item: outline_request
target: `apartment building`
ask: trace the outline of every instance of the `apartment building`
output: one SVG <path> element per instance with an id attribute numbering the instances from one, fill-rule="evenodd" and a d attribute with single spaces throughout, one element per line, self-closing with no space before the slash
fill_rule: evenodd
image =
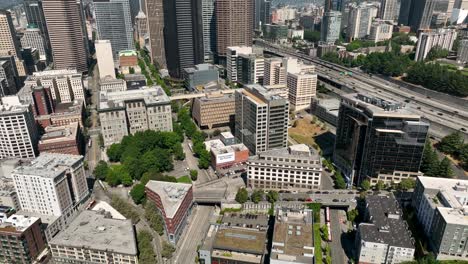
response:
<path id="1" fill-rule="evenodd" d="M 232 126 L 234 121 L 235 109 L 235 99 L 234 95 L 230 94 L 214 93 L 207 93 L 205 97 L 195 98 L 193 102 L 192 109 L 192 117 L 196 123 L 200 128 L 207 128 L 212 129 L 213 127 L 228 126 Z"/>
<path id="2" fill-rule="evenodd" d="M 80 128 L 79 123 L 75 122 L 68 125 L 62 126 L 49 126 L 44 129 L 45 130 L 38 143 L 38 149 L 40 153 L 46 152 L 53 153 L 59 153 L 76 155 L 80 155 L 84 154 L 85 146 L 84 138 Z"/>
<path id="3" fill-rule="evenodd" d="M 314 73 L 315 67 L 311 66 L 302 65 L 299 70 L 295 72 L 293 71 L 287 73 L 287 80 L 288 96 L 291 107 L 294 111 L 298 111 L 303 110 L 310 107 L 310 103 L 312 98 L 316 96 L 317 83 L 318 77 L 316 73 Z"/>
<path id="4" fill-rule="evenodd" d="M 414 240 L 403 217 L 402 211 L 393 195 L 389 196 L 384 196 L 370 195 L 366 197 L 366 205 L 365 209 L 364 222 L 359 224 L 356 239 L 358 263 L 393 264 L 405 262 L 413 260 L 415 252 Z"/>
<path id="5" fill-rule="evenodd" d="M 453 29 L 437 29 L 439 30 L 434 30 L 430 32 L 422 32 L 419 36 L 417 45 L 416 50 L 415 61 L 424 61 L 430 50 L 437 47 L 443 49 L 451 50 L 454 42 L 457 37 L 457 30 Z"/>
<path id="6" fill-rule="evenodd" d="M 376 43 L 391 39 L 392 37 L 393 32 L 393 28 L 394 26 L 392 21 L 376 20 L 372 22 L 368 39 L 373 41 Z"/>
<path id="7" fill-rule="evenodd" d="M 190 213 L 193 202 L 193 195 L 192 184 L 178 183 L 155 181 L 149 181 L 145 187 L 145 193 L 146 191 L 148 202 L 154 202 L 164 220 L 166 232 L 171 243 L 176 244 L 180 237 L 187 222 L 187 218 Z"/>
<path id="8" fill-rule="evenodd" d="M 450 260 L 454 259 L 463 260 L 468 258 L 468 249 L 467 245 L 468 233 L 468 207 L 467 203 L 468 199 L 468 180 L 451 179 L 420 176 L 417 179 L 412 201 L 416 211 L 419 222 L 426 235 L 429 239 L 430 245 L 439 260 Z"/>
<path id="9" fill-rule="evenodd" d="M 57 103 L 61 102 L 66 103 L 72 102 L 75 100 L 85 101 L 84 88 L 82 74 L 77 72 L 77 70 L 73 69 L 66 69 L 64 70 L 48 70 L 41 72 L 34 72 L 32 76 L 28 76 L 25 82 L 25 86 L 36 87 L 41 86 L 50 89 L 52 96 L 53 100 Z"/>
<path id="10" fill-rule="evenodd" d="M 69 227 L 65 229 L 61 232 L 49 242 L 50 249 L 52 253 L 52 262 L 57 264 L 74 263 L 81 263 L 84 259 L 88 263 L 103 263 L 126 264 L 138 264 L 138 257 L 137 243 L 133 223 L 128 219 L 116 219 L 106 216 L 104 212 L 88 210 L 86 210 L 81 213 L 70 223 Z"/>
<path id="11" fill-rule="evenodd" d="M 270 150 L 260 153 L 255 156 L 250 157 L 247 163 L 248 164 L 247 185 L 253 189 L 274 190 L 283 190 L 287 189 L 296 190 L 304 190 L 319 189 L 321 183 L 322 167 L 320 157 L 318 154 L 310 150 L 308 146 L 303 144 L 289 146 L 285 148 Z"/>
<path id="12" fill-rule="evenodd" d="M 335 163 L 349 181 L 358 185 L 366 178 L 374 185 L 380 180 L 387 183 L 400 181 L 405 178 L 421 175 L 419 171 L 424 146 L 428 132 L 429 124 L 423 121 L 421 117 L 406 109 L 404 104 L 396 101 L 386 100 L 377 97 L 361 94 L 348 94 L 342 96 L 339 111 L 336 136 L 333 157 Z"/>
<path id="13" fill-rule="evenodd" d="M 245 144 L 251 153 L 255 154 L 264 151 L 276 148 L 282 148 L 287 146 L 287 133 L 289 114 L 289 103 L 287 99 L 278 95 L 269 93 L 265 88 L 260 85 L 257 84 L 253 85 L 248 85 L 243 89 L 236 90 L 235 95 L 235 136 L 240 142 Z"/>
<path id="14" fill-rule="evenodd" d="M 141 89 L 116 92 L 110 92 L 100 91 L 100 101 L 98 111 L 101 124 L 101 131 L 104 141 L 104 146 L 109 146 L 114 143 L 119 143 L 124 136 L 135 133 L 139 131 L 151 130 L 162 131 L 172 131 L 172 115 L 170 99 L 161 87 L 155 86 Z"/>
<path id="15" fill-rule="evenodd" d="M 37 153 L 37 149 L 38 133 L 31 105 L 25 105 L 20 103 L 17 96 L 8 96 L 0 99 L 0 159 L 9 157 L 28 158 L 34 158 Z"/>
<path id="16" fill-rule="evenodd" d="M 4 221 L 0 223 L 0 239 L 2 242 L 0 245 L 0 260 L 4 263 L 35 263 L 36 259 L 42 251 L 46 249 L 46 245 L 41 228 L 41 219 L 34 217 L 29 217 L 17 214 L 13 214 Z"/>

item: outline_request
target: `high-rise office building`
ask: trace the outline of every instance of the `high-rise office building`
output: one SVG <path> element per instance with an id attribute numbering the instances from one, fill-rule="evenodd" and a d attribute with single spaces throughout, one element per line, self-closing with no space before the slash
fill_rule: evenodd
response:
<path id="1" fill-rule="evenodd" d="M 379 18 L 383 20 L 388 20 L 395 21 L 398 16 L 398 1 L 396 0 L 381 0 L 380 5 L 379 14 Z"/>
<path id="2" fill-rule="evenodd" d="M 347 33 L 347 37 L 351 40 L 364 38 L 370 34 L 370 30 L 373 18 L 375 18 L 375 12 L 376 8 L 371 5 L 361 5 L 357 6 L 351 6 L 349 11 Z"/>
<path id="3" fill-rule="evenodd" d="M 261 26 L 267 24 L 271 24 L 271 15 L 270 17 L 271 1 L 269 0 L 255 0 L 254 5 L 255 5 L 254 18 L 254 28 L 257 29 L 261 29 Z"/>
<path id="4" fill-rule="evenodd" d="M 39 29 L 45 45 L 45 55 L 48 61 L 48 62 L 52 61 L 52 54 L 49 37 L 47 26 L 43 10 L 42 4 L 42 0 L 25 0 L 23 4 L 28 24 L 28 28 L 31 25 L 36 25 Z M 41 52 L 41 49 L 37 47 L 34 47 L 39 49 L 39 52 Z"/>
<path id="5" fill-rule="evenodd" d="M 30 24 L 26 30 L 25 29 L 24 34 L 21 40 L 21 44 L 23 48 L 29 47 L 37 49 L 39 53 L 40 59 L 41 60 L 46 61 L 47 59 L 46 46 L 46 42 L 44 39 L 43 35 L 38 27 L 34 24 Z"/>
<path id="6" fill-rule="evenodd" d="M 53 53 L 54 69 L 65 69 L 74 68 L 81 72 L 87 72 L 88 68 L 88 41 L 85 27 L 84 26 L 84 15 L 81 0 L 43 0 L 42 4 L 45 17 L 51 45 Z"/>
<path id="7" fill-rule="evenodd" d="M 146 44 L 145 38 L 146 39 L 147 38 L 148 30 L 148 21 L 147 17 L 143 11 L 140 11 L 135 18 L 135 29 L 134 31 L 135 37 L 138 42 L 140 47 L 143 48 Z"/>
<path id="8" fill-rule="evenodd" d="M 428 132 L 429 124 L 421 120 L 421 116 L 413 114 L 404 108 L 404 104 L 361 94 L 348 94 L 342 96 L 339 113 L 334 153 L 334 162 L 347 178 L 358 185 L 367 178 L 373 184 L 380 180 L 389 183 L 393 181 L 398 182 L 404 178 L 420 175 L 419 169 L 425 142 Z"/>
<path id="9" fill-rule="evenodd" d="M 16 31 L 9 11 L 0 10 L 0 56 L 14 56 L 17 70 L 19 76 L 25 76 L 26 74 L 23 61 L 21 59 L 21 54 L 20 43 L 16 35 Z"/>
<path id="10" fill-rule="evenodd" d="M 9 95 L 13 95 L 17 93 L 19 89 L 17 81 L 18 77 L 17 69 L 16 69 L 15 65 L 15 61 L 13 56 L 8 56 L 10 57 L 1 57 L 0 60 L 0 80 L 5 80 L 5 85 L 2 85 L 0 89 L 0 97 L 2 96 Z"/>
<path id="11" fill-rule="evenodd" d="M 178 78 L 182 78 L 183 69 L 192 67 L 197 64 L 204 62 L 203 35 L 201 1 L 173 0 L 163 0 L 164 12 L 164 22 L 165 24 L 164 35 L 167 67 L 171 76 Z"/>
<path id="12" fill-rule="evenodd" d="M 98 64 L 99 72 L 99 76 L 101 80 L 107 76 L 113 77 L 111 78 L 116 78 L 114 66 L 113 52 L 111 47 L 112 43 L 108 40 L 96 40 L 95 43 L 96 55 L 96 59 Z"/>
<path id="13" fill-rule="evenodd" d="M 398 17 L 398 24 L 400 25 L 404 25 L 408 26 L 410 21 L 410 12 L 412 5 L 412 1 L 414 0 L 400 0 L 400 7 Z"/>
<path id="14" fill-rule="evenodd" d="M 205 61 L 213 61 L 214 57 L 214 54 L 216 50 L 216 23 L 215 4 L 215 0 L 201 0 L 202 17 L 203 35 L 204 57 Z"/>
<path id="15" fill-rule="evenodd" d="M 341 22 L 342 17 L 342 13 L 338 11 L 329 11 L 325 13 L 325 14 L 322 21 L 321 32 L 321 41 L 328 43 L 335 43 L 335 41 L 339 39 Z"/>
<path id="16" fill-rule="evenodd" d="M 299 68 L 298 60 L 291 58 L 269 58 L 265 60 L 264 66 L 265 64 L 264 74 L 263 85 L 267 86 L 274 85 L 286 85 L 287 81 L 287 72 L 298 72 Z"/>
<path id="17" fill-rule="evenodd" d="M 231 82 L 237 82 L 238 80 L 238 71 L 237 73 L 238 67 L 237 68 L 239 57 L 242 54 L 252 54 L 253 52 L 252 47 L 250 46 L 237 46 L 235 47 L 227 47 L 226 60 L 226 62 L 227 80 Z"/>
<path id="18" fill-rule="evenodd" d="M 147 17 L 148 28 L 149 32 L 149 49 L 151 57 L 152 62 L 156 64 L 161 68 L 166 68 L 166 55 L 165 51 L 164 30 L 164 19 L 163 0 L 145 0 L 146 7 L 144 11 Z"/>
<path id="19" fill-rule="evenodd" d="M 144 8 L 145 7 L 141 5 L 143 4 L 144 6 L 144 1 L 146 0 L 128 0 L 129 2 L 130 12 L 131 20 L 131 24 L 134 25 L 136 20 L 135 19 L 139 12 L 143 10 Z"/>
<path id="20" fill-rule="evenodd" d="M 265 88 L 257 84 L 252 85 L 248 85 L 244 89 L 236 90 L 235 97 L 235 136 L 240 142 L 244 143 L 251 153 L 256 154 L 268 150 L 278 148 L 282 148 L 287 146 L 287 135 L 289 112 L 289 103 L 286 98 L 276 95 L 270 94 Z"/>
<path id="21" fill-rule="evenodd" d="M 93 0 L 95 18 L 97 29 L 97 37 L 101 40 L 109 40 L 111 44 L 113 56 L 117 59 L 118 51 L 134 49 L 133 31 L 129 0 Z"/>
<path id="22" fill-rule="evenodd" d="M 245 85 L 248 84 L 256 84 L 254 83 L 262 84 L 264 75 L 264 59 L 263 55 L 257 54 L 240 54 L 237 60 L 237 82 Z"/>
<path id="23" fill-rule="evenodd" d="M 217 43 L 217 55 L 221 57 L 226 57 L 227 47 L 234 46 L 251 46 L 253 39 L 253 33 L 254 5 L 253 0 L 217 0 L 216 3 Z"/>
<path id="24" fill-rule="evenodd" d="M 291 109 L 295 111 L 303 110 L 310 107 L 311 99 L 316 96 L 316 92 L 318 76 L 315 72 L 315 67 L 303 65 L 298 71 L 291 71 L 287 73 L 287 83 L 288 95 L 289 101 L 291 105 Z"/>
<path id="25" fill-rule="evenodd" d="M 430 28 L 433 13 L 437 0 L 412 0 L 411 7 L 409 13 L 409 26 L 411 26 L 412 30 L 416 32 L 416 31 Z"/>
<path id="26" fill-rule="evenodd" d="M 1 98 L 0 106 L 0 159 L 9 157 L 28 158 L 34 158 L 37 151 L 38 134 L 32 108 L 30 105 L 24 105 L 20 103 L 17 96 L 8 96 Z"/>
<path id="27" fill-rule="evenodd" d="M 324 7 L 326 12 L 329 11 L 333 11 L 331 10 L 342 12 L 344 9 L 344 4 L 345 0 L 325 0 L 325 7 Z"/>
<path id="28" fill-rule="evenodd" d="M 424 32 L 419 35 L 417 46 L 416 48 L 415 61 L 424 61 L 426 57 L 432 48 L 439 48 L 449 50 L 451 50 L 454 42 L 457 37 L 457 31 L 454 29 L 439 29 L 431 32 Z"/>

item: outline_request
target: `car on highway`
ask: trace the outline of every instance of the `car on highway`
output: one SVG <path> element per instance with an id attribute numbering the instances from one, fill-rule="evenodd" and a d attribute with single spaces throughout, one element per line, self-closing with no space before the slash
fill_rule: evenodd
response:
<path id="1" fill-rule="evenodd" d="M 465 128 L 461 128 L 462 131 L 466 132 L 467 130 Z"/>
<path id="2" fill-rule="evenodd" d="M 355 192 L 352 191 L 348 192 L 348 194 L 355 194 L 353 193 Z"/>
<path id="3" fill-rule="evenodd" d="M 443 116 L 443 114 L 439 112 L 440 113 L 436 113 L 440 116 Z"/>
<path id="4" fill-rule="evenodd" d="M 335 202 L 339 202 L 339 200 L 338 199 L 334 199 L 331 201 Z"/>

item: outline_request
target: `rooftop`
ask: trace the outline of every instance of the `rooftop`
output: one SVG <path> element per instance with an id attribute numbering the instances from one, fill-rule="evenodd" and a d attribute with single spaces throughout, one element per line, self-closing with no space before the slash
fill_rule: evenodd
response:
<path id="1" fill-rule="evenodd" d="M 226 228 L 220 227 L 216 233 L 213 245 L 213 249 L 223 250 L 254 254 L 262 255 L 265 251 L 266 231 L 260 231 L 251 229 L 233 228 Z"/>
<path id="2" fill-rule="evenodd" d="M 29 76 L 28 79 L 32 78 L 33 79 L 40 77 L 59 77 L 75 75 L 82 75 L 75 69 L 63 69 L 59 70 L 47 70 L 39 72 L 34 72 L 32 76 Z"/>
<path id="3" fill-rule="evenodd" d="M 64 141 L 75 140 L 78 132 L 79 126 L 79 124 L 75 122 L 76 123 L 70 123 L 69 125 L 59 126 L 49 126 L 45 128 L 45 134 L 43 134 L 39 142 L 39 144 L 45 144 Z"/>
<path id="4" fill-rule="evenodd" d="M 125 220 L 126 218 L 119 212 L 115 209 L 109 204 L 108 203 L 103 201 L 99 201 L 93 206 L 91 210 L 96 211 L 107 213 L 109 213 L 112 218 L 114 219 Z"/>
<path id="5" fill-rule="evenodd" d="M 262 214 L 249 214 L 229 213 L 225 213 L 222 218 L 222 222 L 225 226 L 247 228 L 261 230 L 268 230 L 268 223 L 269 219 L 268 215 Z"/>
<path id="6" fill-rule="evenodd" d="M 25 105 L 20 103 L 18 96 L 14 95 L 12 96 L 6 96 L 0 99 L 0 115 L 5 115 L 18 114 L 29 111 L 29 105 Z"/>
<path id="7" fill-rule="evenodd" d="M 188 192 L 192 186 L 192 184 L 178 183 L 155 181 L 152 180 L 147 183 L 145 187 L 150 190 L 159 195 L 162 202 L 165 213 L 167 218 L 173 218 L 178 210 Z"/>
<path id="8" fill-rule="evenodd" d="M 223 94 L 222 92 L 214 91 L 216 92 L 212 92 L 206 93 L 206 96 L 198 98 L 196 99 L 199 100 L 203 103 L 216 103 L 230 101 L 235 101 L 233 94 Z"/>
<path id="9" fill-rule="evenodd" d="M 0 223 L 0 232 L 19 232 L 19 233 L 23 232 L 33 224 L 40 219 L 36 217 L 29 217 L 25 215 L 16 214 L 12 214 L 6 221 L 2 223 Z"/>
<path id="10" fill-rule="evenodd" d="M 31 175 L 38 176 L 46 178 L 54 178 L 60 175 L 70 168 L 83 161 L 83 156 L 55 153 L 45 153 L 40 154 L 37 158 L 29 162 L 25 163 L 18 167 L 14 169 L 13 174 L 26 175 Z"/>
<path id="11" fill-rule="evenodd" d="M 308 209 L 298 210 L 278 209 L 274 229 L 271 259 L 275 259 L 290 260 L 290 262 L 311 263 L 314 253 L 313 241 L 312 218 L 312 210 Z"/>
<path id="12" fill-rule="evenodd" d="M 95 211 L 85 210 L 80 214 L 71 222 L 69 227 L 62 231 L 50 241 L 50 245 L 58 245 L 70 247 L 84 248 L 88 248 L 105 251 L 110 251 L 124 254 L 133 255 L 137 254 L 136 240 L 133 225 L 130 220 L 122 220 L 110 218 L 106 218 L 103 214 Z"/>
<path id="13" fill-rule="evenodd" d="M 393 116 L 397 115 L 405 117 L 418 119 L 421 117 L 413 113 L 406 109 L 404 104 L 396 101 L 387 100 L 377 97 L 361 94 L 356 93 L 352 94 L 346 94 L 342 95 L 342 99 L 356 107 L 361 109 L 365 109 L 375 116 Z"/>
<path id="14" fill-rule="evenodd" d="M 244 89 L 240 89 L 236 91 L 242 93 L 258 104 L 267 104 L 271 101 L 284 100 L 286 101 L 286 99 L 280 96 L 275 93 L 270 92 L 270 91 L 261 85 L 257 84 L 248 84 Z"/>
<path id="15" fill-rule="evenodd" d="M 306 144 L 298 144 L 287 147 L 269 150 L 260 153 L 256 155 L 249 158 L 249 161 L 262 160 L 266 160 L 266 157 L 285 158 L 290 159 L 289 161 L 274 161 L 270 160 L 267 162 L 276 163 L 282 163 L 280 164 L 289 163 L 295 162 L 291 159 L 295 159 L 315 161 L 320 161 L 320 156 L 314 150 L 309 148 Z M 301 166 L 305 166 L 305 163 L 301 163 L 300 162 Z"/>
<path id="16" fill-rule="evenodd" d="M 99 106 L 98 110 L 103 111 L 103 110 L 120 109 L 124 109 L 126 102 L 131 101 L 143 101 L 147 106 L 151 105 L 168 104 L 170 101 L 169 97 L 165 94 L 164 90 L 159 86 L 153 86 L 151 87 L 144 87 L 140 89 L 112 92 L 101 91 L 99 95 Z"/>
<path id="17" fill-rule="evenodd" d="M 462 209 L 456 209 L 444 207 L 438 207 L 437 209 L 446 222 L 447 224 L 460 225 L 468 226 L 468 207 L 466 207 Z"/>
<path id="18" fill-rule="evenodd" d="M 338 110 L 340 106 L 340 100 L 339 100 L 335 98 L 330 98 L 332 99 L 322 99 L 318 100 L 318 105 L 319 105 L 327 110 L 327 111 Z"/>
<path id="19" fill-rule="evenodd" d="M 124 50 L 119 52 L 119 57 L 122 56 L 137 56 L 137 52 L 134 50 Z"/>
<path id="20" fill-rule="evenodd" d="M 370 218 L 371 219 L 369 223 L 363 223 L 359 225 L 359 229 L 362 240 L 369 242 L 384 243 L 393 246 L 408 248 L 414 248 L 414 242 L 411 233 L 408 229 L 407 223 L 403 219 L 402 212 L 398 205 L 398 203 L 393 196 L 370 195 L 366 197 L 367 206 Z"/>

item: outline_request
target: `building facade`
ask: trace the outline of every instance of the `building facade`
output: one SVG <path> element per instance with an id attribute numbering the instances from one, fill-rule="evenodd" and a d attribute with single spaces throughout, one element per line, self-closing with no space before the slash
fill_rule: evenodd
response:
<path id="1" fill-rule="evenodd" d="M 209 83 L 218 83 L 219 75 L 218 69 L 214 66 L 210 64 L 198 64 L 193 67 L 184 69 L 184 82 L 185 86 L 188 90 L 193 91 L 199 86 L 203 86 Z"/>
<path id="2" fill-rule="evenodd" d="M 1 98 L 0 111 L 0 159 L 9 157 L 28 158 L 35 158 L 37 151 L 38 133 L 34 119 L 32 107 L 29 105 L 22 105 L 16 96 L 11 96 Z"/>
<path id="3" fill-rule="evenodd" d="M 421 0 L 417 1 L 411 1 L 411 6 L 408 15 L 408 22 L 414 32 L 416 32 L 419 30 L 426 30 L 430 28 L 432 17 L 437 0 Z"/>
<path id="4" fill-rule="evenodd" d="M 321 34 L 321 41 L 328 43 L 334 44 L 339 38 L 339 37 L 341 26 L 342 13 L 338 11 L 330 11 L 325 13 L 322 21 Z"/>
<path id="5" fill-rule="evenodd" d="M 144 188 L 149 201 L 155 204 L 164 220 L 165 224 L 165 228 L 170 242 L 176 245 L 180 237 L 187 222 L 187 218 L 190 213 L 193 202 L 193 192 L 191 184 L 177 183 L 154 181 L 149 181 Z"/>
<path id="6" fill-rule="evenodd" d="M 192 107 L 192 117 L 196 123 L 200 128 L 207 128 L 211 129 L 215 127 L 226 126 L 232 126 L 234 118 L 235 112 L 235 99 L 234 95 L 225 95 L 218 93 L 212 93 L 207 95 L 204 97 L 194 99 Z"/>
<path id="7" fill-rule="evenodd" d="M 459 48 L 457 54 L 457 61 L 464 63 L 467 63 L 468 61 L 468 39 L 464 39 L 460 41 Z"/>
<path id="8" fill-rule="evenodd" d="M 204 58 L 205 62 L 213 62 L 214 56 L 215 51 L 216 53 L 216 21 L 215 4 L 215 0 L 201 0 L 202 19 L 203 35 Z"/>
<path id="9" fill-rule="evenodd" d="M 271 150 L 260 153 L 256 156 L 250 157 L 248 163 L 248 186 L 255 189 L 272 190 L 283 190 L 287 189 L 294 190 L 312 190 L 320 189 L 322 169 L 320 158 L 318 154 L 310 151 L 309 147 L 303 144 L 299 145 L 293 145 L 286 148 Z"/>
<path id="10" fill-rule="evenodd" d="M 24 63 L 22 59 L 20 46 L 20 42 L 16 36 L 16 31 L 12 19 L 10 11 L 0 10 L 0 56 L 13 56 L 15 61 L 17 71 L 19 76 L 26 76 L 25 68 L 24 67 Z"/>
<path id="11" fill-rule="evenodd" d="M 0 222 L 0 238 L 3 242 L 0 246 L 0 261 L 7 263 L 34 263 L 36 259 L 47 247 L 41 228 L 41 220 L 36 217 L 27 217 L 23 215 L 14 214 L 3 222 Z"/>
<path id="12" fill-rule="evenodd" d="M 289 72 L 287 75 L 287 80 L 288 96 L 291 107 L 294 111 L 298 111 L 303 110 L 310 107 L 310 103 L 312 98 L 316 96 L 316 92 L 318 76 L 314 72 L 314 68 L 313 66 L 309 68 L 302 70 L 299 72 Z"/>
<path id="13" fill-rule="evenodd" d="M 115 79 L 116 78 L 115 71 L 114 62 L 114 58 L 112 46 L 111 42 L 108 40 L 96 40 L 95 43 L 96 54 L 96 58 L 99 70 L 99 78 L 102 79 L 108 76 Z M 115 55 L 116 56 L 119 54 Z"/>
<path id="14" fill-rule="evenodd" d="M 99 116 L 101 123 L 101 131 L 104 141 L 104 146 L 109 146 L 114 143 L 119 143 L 124 136 L 135 133 L 139 131 L 151 130 L 162 131 L 172 131 L 172 113 L 170 100 L 161 87 L 152 87 L 147 89 L 131 90 L 119 92 L 105 92 L 101 91 L 100 96 L 101 100 L 98 109 Z"/>
<path id="15" fill-rule="evenodd" d="M 420 174 L 419 169 L 429 127 L 429 124 L 422 121 L 420 116 L 413 114 L 406 109 L 402 103 L 387 100 L 362 94 L 350 94 L 342 96 L 339 112 L 334 152 L 334 162 L 348 180 L 358 186 L 364 179 L 368 179 L 374 184 L 379 180 L 386 182 L 394 181 L 398 182 L 402 179 Z"/>
<path id="16" fill-rule="evenodd" d="M 241 54 L 248 55 L 253 53 L 252 48 L 251 46 L 234 46 L 232 47 L 227 47 L 226 58 L 226 64 L 227 80 L 231 82 L 237 82 L 238 80 L 238 64 L 239 57 Z"/>
<path id="17" fill-rule="evenodd" d="M 244 89 L 235 91 L 235 136 L 238 140 L 246 145 L 249 149 L 251 153 L 256 154 L 268 150 L 278 148 L 282 148 L 287 146 L 287 133 L 289 114 L 289 104 L 288 100 L 280 96 L 271 94 L 263 87 L 259 85 L 249 85 Z"/>
<path id="18" fill-rule="evenodd" d="M 45 133 L 41 137 L 38 144 L 38 149 L 40 153 L 46 152 L 51 153 L 58 153 L 76 155 L 80 155 L 85 154 L 85 145 L 84 138 L 82 134 L 78 123 L 72 123 L 65 126 L 49 126 L 45 128 Z"/>
<path id="19" fill-rule="evenodd" d="M 161 68 L 166 68 L 166 55 L 165 51 L 164 30 L 164 19 L 163 0 L 145 0 L 146 8 L 145 8 L 147 19 L 149 38 L 149 49 L 151 57 L 152 62 L 157 64 Z"/>
<path id="20" fill-rule="evenodd" d="M 385 20 L 395 21 L 398 17 L 398 13 L 399 9 L 398 2 L 397 0 L 381 0 L 380 2 L 379 17 L 380 19 Z"/>
<path id="21" fill-rule="evenodd" d="M 43 10 L 42 4 L 42 0 L 25 0 L 23 4 L 24 9 L 28 24 L 28 28 L 31 25 L 36 25 L 39 29 L 45 45 L 45 52 L 48 63 L 52 61 L 52 54 L 47 26 Z"/>
<path id="22" fill-rule="evenodd" d="M 332 98 L 330 99 L 322 99 L 312 98 L 311 102 L 311 106 L 310 109 L 312 114 L 316 116 L 320 119 L 325 121 L 336 127 L 338 122 L 338 114 L 340 106 L 340 101 L 337 99 Z"/>
<path id="23" fill-rule="evenodd" d="M 453 29 L 439 29 L 431 32 L 424 32 L 420 34 L 418 40 L 417 44 L 415 57 L 415 61 L 421 61 L 425 60 L 431 49 L 436 48 L 445 49 L 451 51 L 454 42 L 457 37 L 457 31 Z"/>
<path id="24" fill-rule="evenodd" d="M 125 50 L 134 49 L 133 30 L 132 23 L 133 19 L 130 12 L 130 2 L 135 2 L 128 0 L 93 0 L 94 10 L 94 17 L 96 22 L 97 32 L 97 36 L 99 40 L 106 40 L 110 42 L 112 49 L 112 55 L 117 60 L 119 51 Z"/>
<path id="25" fill-rule="evenodd" d="M 11 56 L 12 57 L 8 57 L 0 58 L 0 80 L 5 80 L 5 84 L 1 86 L 0 92 L 0 96 L 13 95 L 17 93 L 19 89 L 18 84 L 18 76 L 19 78 L 13 57 Z"/>
<path id="26" fill-rule="evenodd" d="M 249 84 L 263 84 L 264 71 L 265 67 L 264 66 L 264 59 L 263 55 L 255 54 L 240 54 L 237 60 L 237 82 L 244 85 Z"/>
<path id="27" fill-rule="evenodd" d="M 216 50 L 218 56 L 222 57 L 226 56 L 228 47 L 235 46 L 251 46 L 253 41 L 253 31 L 254 9 L 254 0 L 217 0 L 215 3 L 216 20 L 217 52 Z"/>
<path id="28" fill-rule="evenodd" d="M 100 91 L 113 92 L 118 92 L 127 90 L 127 86 L 125 80 L 121 79 L 115 79 L 108 76 L 109 77 L 100 80 L 99 83 Z"/>
<path id="29" fill-rule="evenodd" d="M 388 21 L 376 20 L 371 24 L 370 33 L 368 39 L 374 41 L 375 43 L 380 42 L 391 39 L 392 38 L 393 30 L 393 23 Z"/>
<path id="30" fill-rule="evenodd" d="M 66 69 L 73 68 L 80 72 L 87 72 L 88 68 L 88 42 L 86 30 L 84 23 L 84 14 L 81 0 L 76 1 L 54 0 L 43 0 L 42 4 L 44 15 L 46 22 L 53 54 L 53 58 L 55 69 Z"/>
<path id="31" fill-rule="evenodd" d="M 24 31 L 24 35 L 21 39 L 21 44 L 23 48 L 26 47 L 36 48 L 39 52 L 39 55 L 41 60 L 46 61 L 47 59 L 48 54 L 46 52 L 46 42 L 44 39 L 44 35 L 42 34 L 40 29 L 35 25 L 28 25 L 28 28 Z"/>

